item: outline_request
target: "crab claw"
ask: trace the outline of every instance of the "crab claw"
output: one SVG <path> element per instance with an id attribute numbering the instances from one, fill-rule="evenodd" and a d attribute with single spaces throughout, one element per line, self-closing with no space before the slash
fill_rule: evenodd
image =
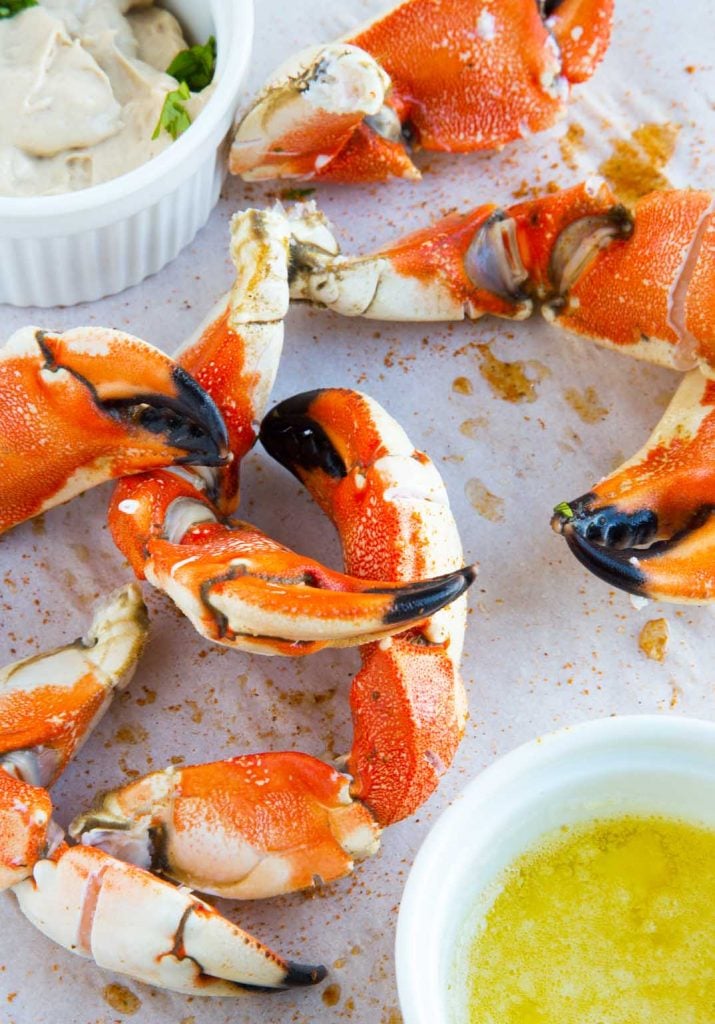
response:
<path id="1" fill-rule="evenodd" d="M 601 178 L 593 178 L 574 187 L 504 208 L 488 203 L 462 214 L 453 214 L 404 237 L 378 253 L 357 257 L 342 257 L 326 218 L 310 204 L 302 204 L 288 215 L 291 234 L 291 298 L 324 305 L 344 315 L 391 320 L 427 321 L 475 318 L 488 314 L 521 321 L 532 313 L 535 302 L 550 300 L 555 310 L 562 310 L 572 285 L 606 247 L 631 235 L 634 221 Z"/>
<path id="2" fill-rule="evenodd" d="M 582 81 L 592 73 L 609 45 L 613 0 L 564 0 L 542 4 L 520 0 L 405 0 L 343 41 L 304 52 L 276 72 L 240 124 L 231 154 L 231 170 L 248 178 L 304 177 L 341 182 L 380 181 L 392 176 L 416 178 L 420 175 L 409 156 L 409 147 L 462 153 L 493 148 L 551 126 L 564 113 L 570 82 Z"/>
<path id="3" fill-rule="evenodd" d="M 557 506 L 551 525 L 564 536 L 574 554 L 587 568 L 609 583 L 640 596 L 678 602 L 704 603 L 715 599 L 715 472 L 712 455 L 715 439 L 715 381 L 706 379 L 699 371 L 693 371 L 684 378 L 664 416 L 646 446 L 626 464 L 577 501 Z"/>
<path id="4" fill-rule="evenodd" d="M 117 591 L 98 609 L 86 637 L 64 647 L 14 663 L 0 671 L 0 890 L 29 875 L 34 863 L 53 845 L 60 831 L 51 820 L 52 806 L 46 788 L 54 783 L 107 708 L 115 691 L 127 686 L 147 638 L 146 610 L 137 584 L 131 584 Z"/>
<path id="5" fill-rule="evenodd" d="M 190 375 L 164 354 L 136 337 L 105 328 L 80 328 L 56 334 L 29 327 L 15 333 L 0 352 L 0 390 L 4 396 L 0 412 L 0 530 L 7 529 L 108 479 L 176 463 L 218 465 L 228 460 L 227 432 L 216 406 Z"/>
<path id="6" fill-rule="evenodd" d="M 348 777 L 313 757 L 298 752 L 276 752 L 241 756 L 210 764 L 166 768 L 104 795 L 95 809 L 74 819 L 69 834 L 129 862 L 160 872 L 178 882 L 207 893 L 234 899 L 260 899 L 315 886 L 317 878 L 325 884 L 351 872 L 355 861 L 372 855 L 379 847 L 379 829 L 365 807 L 350 798 Z"/>
<path id="7" fill-rule="evenodd" d="M 347 570 L 358 576 L 378 574 L 394 580 L 419 579 L 463 565 L 462 548 L 444 485 L 428 455 L 416 450 L 398 423 L 369 397 L 346 389 L 326 389 L 297 395 L 280 403 L 264 419 L 259 437 L 269 453 L 299 478 L 339 529 Z M 351 794 L 366 805 L 380 826 L 387 826 L 414 812 L 431 794 L 454 758 L 464 727 L 467 703 L 459 673 L 467 604 L 463 597 L 412 629 L 379 644 L 368 644 L 361 648 L 362 667 L 353 680 L 350 700 L 354 729 L 353 744 L 346 764 L 353 777 Z"/>
<path id="8" fill-rule="evenodd" d="M 179 499 L 167 510 L 163 537 L 150 541 L 144 570 L 147 580 L 169 595 L 202 635 L 217 642 L 262 654 L 304 655 L 328 646 L 349 646 L 389 636 L 425 619 L 460 596 L 474 580 L 474 570 L 466 567 L 432 579 L 401 584 L 354 578 L 334 571 L 277 543 L 250 524 L 235 520 L 217 521 L 206 505 L 192 499 Z"/>
<path id="9" fill-rule="evenodd" d="M 37 862 L 33 875 L 13 888 L 22 912 L 40 931 L 74 953 L 93 959 L 99 966 L 166 989 L 194 995 L 236 996 L 252 990 L 275 990 L 315 984 L 326 976 L 325 967 L 301 965 L 285 960 L 184 889 L 180 889 L 135 866 L 123 863 L 94 847 L 61 847 L 54 858 Z"/>

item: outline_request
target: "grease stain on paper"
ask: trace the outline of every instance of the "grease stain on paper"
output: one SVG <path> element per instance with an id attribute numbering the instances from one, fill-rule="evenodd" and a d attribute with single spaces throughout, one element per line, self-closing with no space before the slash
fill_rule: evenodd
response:
<path id="1" fill-rule="evenodd" d="M 470 478 L 465 485 L 465 495 L 474 509 L 484 518 L 492 522 L 501 522 L 504 517 L 504 499 L 490 491 L 482 481 L 476 478 Z"/>
<path id="2" fill-rule="evenodd" d="M 551 374 L 548 367 L 536 360 L 507 362 L 499 359 L 487 344 L 480 344 L 476 346 L 480 361 L 479 372 L 497 397 L 511 403 L 533 403 L 537 397 L 536 386 Z"/>
<path id="3" fill-rule="evenodd" d="M 620 200 L 628 205 L 632 205 L 641 197 L 653 191 L 670 187 L 669 179 L 661 172 L 674 153 L 681 125 L 670 122 L 664 123 L 644 123 L 634 130 L 630 138 L 614 140 L 612 154 L 599 166 L 599 173 L 605 177 Z"/>
<path id="4" fill-rule="evenodd" d="M 577 414 L 584 423 L 593 424 L 602 420 L 610 413 L 608 408 L 600 404 L 599 396 L 593 387 L 589 386 L 582 391 L 575 388 L 568 388 L 564 390 L 563 394 L 566 401 Z"/>

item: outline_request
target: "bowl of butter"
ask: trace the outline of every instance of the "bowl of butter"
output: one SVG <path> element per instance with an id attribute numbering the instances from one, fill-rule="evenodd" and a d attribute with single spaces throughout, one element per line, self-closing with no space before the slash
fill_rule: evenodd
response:
<path id="1" fill-rule="evenodd" d="M 682 718 L 635 716 L 590 722 L 536 739 L 500 759 L 469 785 L 434 826 L 416 858 L 401 904 L 396 947 L 398 984 L 404 1024 L 622 1024 L 626 1021 L 684 1024 L 715 1019 L 715 966 L 710 952 L 715 935 L 715 723 Z"/>

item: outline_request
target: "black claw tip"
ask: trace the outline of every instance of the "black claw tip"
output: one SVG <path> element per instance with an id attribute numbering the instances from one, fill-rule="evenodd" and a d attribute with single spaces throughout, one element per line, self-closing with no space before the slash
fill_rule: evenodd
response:
<path id="1" fill-rule="evenodd" d="M 640 567 L 639 556 L 647 553 L 631 548 L 618 551 L 593 543 L 585 537 L 572 525 L 567 525 L 562 532 L 573 554 L 592 573 L 607 583 L 638 596 L 647 596 L 647 577 Z"/>
<path id="2" fill-rule="evenodd" d="M 552 528 L 559 533 L 565 533 L 568 527 L 585 540 L 612 549 L 636 547 L 648 544 L 654 539 L 658 531 L 658 517 L 655 511 L 646 507 L 632 512 L 625 512 L 612 505 L 608 506 L 593 507 L 598 500 L 596 494 L 590 493 L 570 503 L 563 502 L 556 506 L 551 521 Z"/>
<path id="3" fill-rule="evenodd" d="M 475 580 L 477 573 L 475 566 L 469 566 L 460 570 L 435 578 L 406 585 L 397 591 L 390 607 L 383 619 L 386 626 L 416 620 L 430 616 L 462 595 Z M 390 592 L 375 588 L 372 593 Z"/>
<path id="4" fill-rule="evenodd" d="M 116 419 L 134 424 L 154 434 L 163 435 L 170 446 L 182 450 L 185 454 L 174 461 L 178 464 L 216 466 L 227 463 L 230 457 L 227 431 L 218 408 L 212 399 L 187 372 L 176 365 L 171 372 L 175 390 L 175 396 L 151 392 L 101 401 L 103 410 Z"/>
<path id="5" fill-rule="evenodd" d="M 187 452 L 183 462 L 187 464 L 210 466 L 225 464 L 229 458 L 229 441 L 227 431 L 220 412 L 214 401 L 182 367 L 177 366 L 171 371 L 177 392 L 177 404 L 176 409 L 181 422 L 169 430 L 167 435 L 169 441 Z"/>
<path id="6" fill-rule="evenodd" d="M 347 475 L 347 467 L 322 426 L 310 417 L 309 408 L 322 391 L 314 390 L 290 398 L 280 403 L 265 416 L 260 429 L 259 438 L 269 455 L 301 480 L 301 472 L 319 469 L 337 480 Z"/>
<path id="7" fill-rule="evenodd" d="M 327 970 L 325 966 L 321 965 L 305 965 L 291 961 L 287 961 L 287 971 L 284 983 L 286 987 L 303 987 L 317 984 L 324 980 L 327 975 Z"/>

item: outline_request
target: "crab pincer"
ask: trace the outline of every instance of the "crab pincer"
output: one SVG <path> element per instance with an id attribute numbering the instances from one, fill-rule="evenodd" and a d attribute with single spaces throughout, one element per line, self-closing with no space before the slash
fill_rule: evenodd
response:
<path id="1" fill-rule="evenodd" d="M 302 51 L 275 71 L 238 126 L 230 156 L 230 169 L 247 179 L 298 178 L 336 182 L 380 181 L 392 177 L 419 178 L 421 174 L 411 158 L 413 149 L 464 152 L 501 147 L 508 142 L 549 127 L 564 114 L 571 85 L 591 77 L 609 44 L 613 11 L 613 0 L 497 0 L 405 0 L 342 40 Z"/>
<path id="2" fill-rule="evenodd" d="M 59 334 L 28 326 L 16 332 L 0 351 L 0 390 L 4 398 L 0 410 L 0 532 L 73 497 L 96 484 L 125 475 L 174 464 L 216 466 L 228 460 L 228 436 L 215 403 L 184 369 L 151 345 L 123 332 L 102 328 L 78 328 Z"/>
<path id="3" fill-rule="evenodd" d="M 715 452 L 715 382 L 696 370 L 686 375 L 656 430 L 641 451 L 582 498 L 556 506 L 552 527 L 564 536 L 576 557 L 590 570 L 609 583 L 643 597 L 682 602 L 704 603 L 715 599 L 715 475 L 713 459 Z"/>

